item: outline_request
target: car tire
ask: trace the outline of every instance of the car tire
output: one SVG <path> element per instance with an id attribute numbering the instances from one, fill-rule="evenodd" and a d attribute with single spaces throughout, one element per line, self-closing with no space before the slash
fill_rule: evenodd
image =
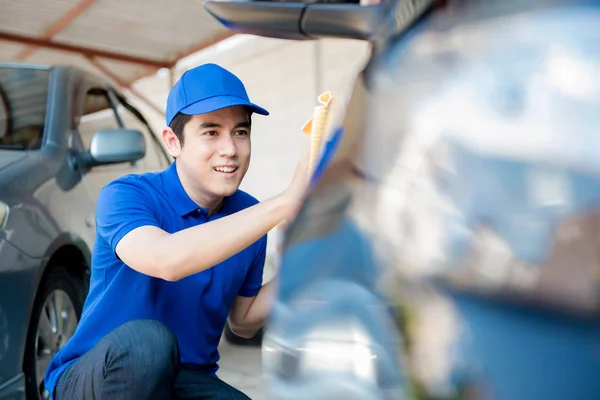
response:
<path id="1" fill-rule="evenodd" d="M 84 284 L 70 275 L 64 267 L 54 266 L 45 273 L 40 284 L 30 318 L 23 364 L 23 369 L 25 376 L 27 400 L 38 400 L 48 398 L 48 392 L 44 393 L 43 382 L 45 371 L 43 367 L 66 342 L 71 337 L 80 318 L 84 299 Z"/>
<path id="2" fill-rule="evenodd" d="M 235 345 L 246 346 L 254 346 L 259 347 L 262 345 L 263 331 L 262 327 L 252 338 L 248 339 L 237 336 L 231 329 L 228 323 L 226 323 L 224 335 L 227 342 Z"/>

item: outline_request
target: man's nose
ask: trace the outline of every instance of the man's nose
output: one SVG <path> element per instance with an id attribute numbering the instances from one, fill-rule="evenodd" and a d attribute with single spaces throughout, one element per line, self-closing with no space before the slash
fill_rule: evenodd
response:
<path id="1" fill-rule="evenodd" d="M 225 157 L 234 157 L 237 153 L 237 149 L 235 141 L 231 135 L 222 135 L 219 142 L 219 155 Z"/>

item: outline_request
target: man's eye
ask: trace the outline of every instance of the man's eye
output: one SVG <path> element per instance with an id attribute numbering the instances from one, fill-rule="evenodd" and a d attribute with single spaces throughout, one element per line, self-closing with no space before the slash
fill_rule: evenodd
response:
<path id="1" fill-rule="evenodd" d="M 211 136 L 216 136 L 217 134 L 217 132 L 215 131 L 208 131 L 204 133 L 204 135 Z"/>
<path id="2" fill-rule="evenodd" d="M 245 130 L 239 130 L 235 132 L 235 134 L 241 136 L 245 136 L 249 135 L 249 132 Z"/>

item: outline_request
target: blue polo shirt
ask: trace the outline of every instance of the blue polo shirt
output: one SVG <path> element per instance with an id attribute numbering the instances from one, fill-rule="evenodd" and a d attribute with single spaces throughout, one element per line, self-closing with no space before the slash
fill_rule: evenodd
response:
<path id="1" fill-rule="evenodd" d="M 220 212 L 211 215 L 189 198 L 181 185 L 174 162 L 164 172 L 125 176 L 105 186 L 99 196 L 96 215 L 97 233 L 92 256 L 92 268 L 90 288 L 76 332 L 69 341 L 53 358 L 46 373 L 45 386 L 52 394 L 60 376 L 67 368 L 108 333 L 126 322 L 136 319 L 152 319 L 160 321 L 170 328 L 178 338 L 182 364 L 192 368 L 201 367 L 214 374 L 218 368 L 219 353 L 217 349 L 230 307 L 236 296 L 256 296 L 261 288 L 266 251 L 266 235 L 236 255 L 211 268 L 175 282 L 171 282 L 145 275 L 130 268 L 116 256 L 115 249 L 118 242 L 129 232 L 138 227 L 151 225 L 172 233 L 229 215 L 258 203 L 256 199 L 241 190 L 224 199 Z"/>

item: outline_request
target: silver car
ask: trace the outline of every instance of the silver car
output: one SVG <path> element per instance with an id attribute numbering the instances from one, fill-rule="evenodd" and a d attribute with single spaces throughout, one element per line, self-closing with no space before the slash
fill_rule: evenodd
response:
<path id="1" fill-rule="evenodd" d="M 46 394 L 43 385 L 45 371 L 52 357 L 74 332 L 88 288 L 91 252 L 95 238 L 95 202 L 101 188 L 110 181 L 125 174 L 161 170 L 170 163 L 169 157 L 139 111 L 126 101 L 122 95 L 104 80 L 94 75 L 70 67 L 0 64 L 0 400 L 42 399 Z"/>

